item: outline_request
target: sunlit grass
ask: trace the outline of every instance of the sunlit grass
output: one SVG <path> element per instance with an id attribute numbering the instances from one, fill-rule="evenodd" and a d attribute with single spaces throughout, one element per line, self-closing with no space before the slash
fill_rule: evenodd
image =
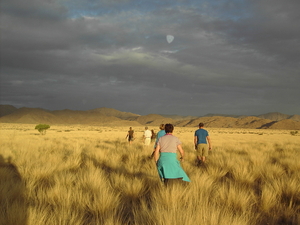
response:
<path id="1" fill-rule="evenodd" d="M 24 225 L 55 224 L 64 225 L 125 224 L 150 225 L 203 224 L 207 225 L 222 224 L 250 225 L 279 224 L 300 224 L 300 178 L 299 147 L 300 135 L 291 135 L 289 131 L 277 130 L 209 129 L 213 145 L 213 150 L 207 159 L 207 165 L 196 166 L 193 144 L 193 133 L 196 128 L 187 128 L 175 127 L 174 133 L 183 143 L 183 147 L 186 153 L 182 166 L 190 178 L 192 183 L 175 183 L 166 188 L 159 179 L 154 162 L 148 157 L 152 154 L 153 143 L 148 147 L 143 146 L 142 138 L 144 127 L 135 127 L 136 139 L 130 146 L 125 139 L 128 127 L 66 126 L 51 126 L 46 135 L 41 135 L 34 129 L 34 125 L 10 124 L 0 124 L 0 204 L 0 225 Z M 159 130 L 155 126 L 149 128 Z"/>

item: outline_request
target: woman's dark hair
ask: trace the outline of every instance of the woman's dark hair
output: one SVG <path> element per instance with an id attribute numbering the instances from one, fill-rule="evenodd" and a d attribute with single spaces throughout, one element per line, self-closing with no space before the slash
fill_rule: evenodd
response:
<path id="1" fill-rule="evenodd" d="M 168 133 L 172 133 L 174 129 L 174 126 L 171 124 L 165 124 L 165 132 Z"/>

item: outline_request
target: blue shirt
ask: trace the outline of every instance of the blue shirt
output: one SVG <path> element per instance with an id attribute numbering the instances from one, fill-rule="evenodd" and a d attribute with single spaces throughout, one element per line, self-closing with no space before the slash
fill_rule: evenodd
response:
<path id="1" fill-rule="evenodd" d="M 202 129 L 199 129 L 195 131 L 195 135 L 193 135 L 197 137 L 197 144 L 203 144 L 201 143 L 207 144 L 207 139 L 206 139 L 209 135 L 207 131 L 207 130 L 200 128 Z"/>
<path id="2" fill-rule="evenodd" d="M 157 134 L 155 143 L 154 148 L 156 148 L 157 143 L 160 137 L 164 136 L 166 134 L 165 130 L 160 130 Z"/>

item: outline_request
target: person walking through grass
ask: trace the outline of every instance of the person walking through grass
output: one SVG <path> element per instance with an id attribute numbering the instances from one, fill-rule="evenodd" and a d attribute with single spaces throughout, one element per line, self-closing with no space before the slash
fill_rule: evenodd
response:
<path id="1" fill-rule="evenodd" d="M 205 162 L 206 158 L 208 155 L 208 151 L 212 150 L 211 141 L 207 130 L 204 129 L 204 123 L 199 123 L 199 129 L 195 131 L 194 137 L 194 141 L 195 149 L 197 152 L 197 157 L 198 163 L 196 164 L 200 165 L 200 164 Z M 207 144 L 208 142 L 208 146 Z"/>
<path id="2" fill-rule="evenodd" d="M 133 131 L 132 127 L 130 127 L 126 137 L 126 140 L 127 138 L 130 145 L 134 139 L 134 129 Z"/>
<path id="3" fill-rule="evenodd" d="M 156 134 L 154 130 L 152 128 L 151 133 L 152 133 L 151 138 L 151 142 L 155 141 L 156 139 Z"/>
<path id="4" fill-rule="evenodd" d="M 155 143 L 154 145 L 154 149 L 153 152 L 150 157 L 152 158 L 154 155 L 155 150 L 157 145 L 157 143 L 160 137 L 164 136 L 166 134 L 165 129 L 165 124 L 160 124 L 159 128 L 160 130 L 158 133 L 157 131 Z"/>
<path id="5" fill-rule="evenodd" d="M 152 133 L 148 128 L 146 125 L 143 137 L 144 139 L 144 145 L 149 146 L 151 142 L 151 139 Z"/>
<path id="6" fill-rule="evenodd" d="M 154 154 L 154 159 L 156 163 L 158 172 L 161 179 L 167 186 L 171 181 L 171 183 L 176 180 L 182 180 L 190 183 L 190 179 L 182 168 L 179 161 L 177 159 L 177 150 L 180 152 L 181 158 L 179 159 L 184 160 L 184 151 L 182 147 L 181 142 L 178 138 L 172 135 L 174 128 L 173 124 L 166 124 L 165 129 L 166 135 L 160 137 L 157 143 L 156 148 Z"/>

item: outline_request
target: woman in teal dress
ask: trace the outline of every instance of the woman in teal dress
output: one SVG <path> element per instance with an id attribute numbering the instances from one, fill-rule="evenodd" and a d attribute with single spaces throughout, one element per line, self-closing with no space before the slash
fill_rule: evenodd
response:
<path id="1" fill-rule="evenodd" d="M 180 153 L 181 157 L 180 159 L 183 160 L 184 156 L 184 151 L 181 145 L 181 141 L 176 137 L 172 135 L 174 128 L 173 124 L 166 124 L 165 129 L 166 135 L 162 136 L 158 141 L 154 154 L 154 159 L 156 163 L 158 172 L 161 179 L 166 184 L 171 180 L 175 180 L 179 179 L 190 183 L 190 179 L 182 168 L 179 161 L 177 159 L 177 149 Z"/>

